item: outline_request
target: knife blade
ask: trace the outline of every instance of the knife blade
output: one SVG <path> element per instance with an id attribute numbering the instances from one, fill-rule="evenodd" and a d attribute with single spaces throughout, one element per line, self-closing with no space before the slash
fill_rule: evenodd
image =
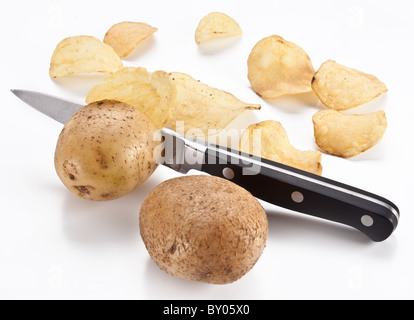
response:
<path id="1" fill-rule="evenodd" d="M 281 164 L 227 148 L 192 139 L 188 139 L 168 128 L 160 130 L 161 135 L 160 146 L 165 151 L 160 163 L 183 174 L 191 170 L 203 171 L 209 174 L 230 180 L 249 191 L 256 197 L 269 203 L 295 211 L 343 224 L 350 226 L 362 232 L 375 242 L 380 242 L 389 238 L 398 225 L 400 214 L 398 207 L 387 199 L 366 191 L 332 180 Z M 35 109 L 64 124 L 82 106 L 47 94 L 25 90 L 11 90 L 16 96 Z"/>
<path id="2" fill-rule="evenodd" d="M 27 90 L 15 90 L 13 89 L 10 91 L 27 104 L 35 109 L 57 121 L 63 124 L 65 124 L 74 113 L 83 106 L 72 102 L 52 96 L 50 95 Z"/>

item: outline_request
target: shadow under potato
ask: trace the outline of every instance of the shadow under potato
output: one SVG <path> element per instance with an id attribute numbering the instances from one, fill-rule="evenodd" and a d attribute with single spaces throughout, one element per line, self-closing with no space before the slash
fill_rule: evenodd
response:
<path id="1" fill-rule="evenodd" d="M 139 230 L 139 213 L 140 207 L 145 198 L 161 181 L 158 177 L 153 176 L 131 193 L 121 198 L 111 201 L 97 202 L 85 200 L 77 197 L 68 191 L 62 208 L 63 218 L 63 231 L 70 240 L 89 243 L 104 243 L 130 241 L 136 241 L 140 239 Z M 331 242 L 347 242 L 363 244 L 373 243 L 366 236 L 357 230 L 347 226 L 295 213 L 285 213 L 283 208 L 279 211 L 272 209 L 267 211 L 269 226 L 268 239 L 279 239 L 285 241 L 293 238 L 295 240 L 316 238 Z"/>
<path id="2" fill-rule="evenodd" d="M 231 36 L 233 37 L 229 37 L 207 41 L 198 45 L 198 49 L 200 53 L 207 56 L 214 55 L 222 51 L 224 51 L 234 46 L 241 40 L 241 36 Z"/>
<path id="3" fill-rule="evenodd" d="M 132 52 L 127 56 L 123 58 L 122 59 L 122 60 L 130 62 L 132 62 L 139 58 L 142 58 L 145 54 L 149 54 L 151 48 L 157 45 L 157 41 L 153 34 L 151 36 L 147 38 L 140 42 Z"/>
<path id="4" fill-rule="evenodd" d="M 312 90 L 312 92 L 283 96 L 276 99 L 264 100 L 269 104 L 287 113 L 292 113 L 294 114 L 303 112 L 303 110 L 307 108 L 312 107 L 316 109 L 326 109 L 319 100 L 315 93 Z"/>
<path id="5" fill-rule="evenodd" d="M 128 241 L 137 241 L 140 239 L 139 230 L 139 211 L 141 205 L 148 193 L 161 182 L 156 177 L 152 177 L 131 193 L 121 198 L 110 201 L 98 202 L 90 201 L 79 198 L 68 191 L 62 210 L 63 214 L 63 230 L 65 234 L 70 240 L 89 243 L 108 243 Z"/>

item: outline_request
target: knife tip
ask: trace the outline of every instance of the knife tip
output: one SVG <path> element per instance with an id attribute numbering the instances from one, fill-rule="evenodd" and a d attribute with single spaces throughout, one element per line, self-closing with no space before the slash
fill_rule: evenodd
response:
<path id="1" fill-rule="evenodd" d="M 17 89 L 10 89 L 11 93 L 13 93 L 16 97 L 20 98 L 23 92 L 23 90 Z"/>

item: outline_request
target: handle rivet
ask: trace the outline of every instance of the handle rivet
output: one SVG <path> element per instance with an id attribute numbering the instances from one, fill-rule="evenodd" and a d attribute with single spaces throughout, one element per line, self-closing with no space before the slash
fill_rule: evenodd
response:
<path id="1" fill-rule="evenodd" d="M 302 203 L 304 200 L 304 196 L 301 192 L 297 191 L 294 191 L 291 195 L 292 200 L 297 203 Z"/>
<path id="2" fill-rule="evenodd" d="M 372 217 L 368 215 L 363 215 L 361 219 L 361 223 L 366 227 L 372 227 L 374 223 L 374 221 Z"/>
<path id="3" fill-rule="evenodd" d="M 234 172 L 231 168 L 227 167 L 223 169 L 222 173 L 225 178 L 229 180 L 231 180 L 235 177 L 235 173 Z"/>

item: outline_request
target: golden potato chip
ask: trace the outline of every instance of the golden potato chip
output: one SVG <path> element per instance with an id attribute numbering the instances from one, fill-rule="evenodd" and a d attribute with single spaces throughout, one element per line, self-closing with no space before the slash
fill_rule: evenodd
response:
<path id="1" fill-rule="evenodd" d="M 201 19 L 195 33 L 195 40 L 197 44 L 216 39 L 234 36 L 240 35 L 243 33 L 240 27 L 236 21 L 227 15 L 223 13 L 219 12 L 212 12 L 206 16 Z"/>
<path id="2" fill-rule="evenodd" d="M 289 42 L 278 36 L 274 35 L 263 39 L 257 43 L 251 52 L 248 59 L 248 78 L 254 91 L 264 99 L 275 99 L 281 96 L 286 95 L 312 92 L 311 83 L 315 71 L 309 57 L 302 48 L 293 43 Z"/>
<path id="3" fill-rule="evenodd" d="M 170 114 L 170 109 L 174 100 L 176 92 L 175 87 L 173 86 L 168 74 L 163 71 L 157 71 L 153 73 L 149 73 L 145 68 L 134 68 L 130 67 L 122 69 L 105 79 L 104 83 L 95 86 L 89 93 L 86 102 L 89 104 L 96 101 L 105 100 L 115 100 L 126 103 L 135 107 L 152 119 L 155 124 L 160 128 L 164 126 Z"/>
<path id="4" fill-rule="evenodd" d="M 158 29 L 144 23 L 134 22 L 122 22 L 113 26 L 112 26 L 106 34 L 104 39 L 104 43 L 109 44 L 122 59 L 127 56 L 136 48 L 139 43 L 151 35 L 158 30 Z"/>
<path id="5" fill-rule="evenodd" d="M 293 147 L 290 143 L 286 132 L 282 125 L 276 121 L 265 121 L 260 123 L 249 126 L 247 130 L 243 134 L 240 141 L 240 151 L 290 166 L 319 175 L 322 175 L 321 153 L 317 151 L 300 151 Z"/>
<path id="6" fill-rule="evenodd" d="M 329 108 L 335 110 L 345 110 L 353 108 L 368 102 L 379 96 L 387 91 L 387 86 L 374 76 L 341 65 L 332 60 L 328 60 L 321 66 L 312 79 L 312 88 L 323 104 Z"/>
<path id="7" fill-rule="evenodd" d="M 113 73 L 124 67 L 119 57 L 112 48 L 96 38 L 89 36 L 76 36 L 65 39 L 58 44 L 52 56 L 50 67 L 50 78 L 57 78 L 72 74 L 101 72 L 102 73 Z"/>
<path id="8" fill-rule="evenodd" d="M 197 129 L 202 131 L 205 137 L 212 133 L 210 130 L 218 132 L 224 128 L 234 119 L 244 111 L 249 110 L 259 110 L 262 106 L 255 104 L 248 104 L 241 101 L 231 94 L 221 90 L 210 87 L 196 80 L 189 75 L 177 72 L 172 72 L 170 77 L 176 87 L 177 93 L 176 99 L 174 103 L 174 107 L 171 112 L 171 116 L 166 125 L 173 130 L 177 130 L 176 125 L 177 122 L 184 122 L 184 130 L 186 134 L 190 130 L 194 131 L 189 135 L 198 136 L 195 132 Z"/>
<path id="9" fill-rule="evenodd" d="M 346 158 L 355 156 L 369 149 L 378 143 L 382 138 L 387 126 L 386 116 L 384 111 L 379 111 L 374 113 L 362 115 L 346 115 L 334 110 L 324 110 L 316 113 L 313 117 L 315 141 L 320 148 L 326 153 Z"/>

